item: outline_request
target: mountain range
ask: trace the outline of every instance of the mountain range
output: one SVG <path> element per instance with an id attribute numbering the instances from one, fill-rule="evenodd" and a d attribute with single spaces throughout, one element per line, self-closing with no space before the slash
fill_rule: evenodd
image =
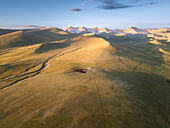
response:
<path id="1" fill-rule="evenodd" d="M 78 27 L 71 27 L 73 26 L 63 29 L 64 31 L 72 33 L 92 33 L 96 34 L 107 33 L 124 34 L 150 34 L 155 32 L 156 31 L 166 31 L 170 30 L 167 28 L 155 29 L 151 29 L 147 28 L 149 29 L 144 29 L 135 27 L 131 27 L 127 29 L 123 30 L 119 29 L 112 30 L 107 28 L 96 28 L 98 27 L 94 28 Z"/>

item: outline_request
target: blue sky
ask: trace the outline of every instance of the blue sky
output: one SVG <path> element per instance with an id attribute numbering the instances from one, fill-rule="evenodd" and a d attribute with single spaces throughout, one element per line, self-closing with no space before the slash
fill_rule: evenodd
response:
<path id="1" fill-rule="evenodd" d="M 128 27 L 133 26 L 144 28 L 170 27 L 170 0 L 0 0 L 0 27 L 12 28 L 19 27 L 25 25 L 35 25 L 49 27 L 57 27 L 61 28 L 71 26 L 99 27 L 106 27 L 114 29 L 119 28 L 123 29 Z"/>

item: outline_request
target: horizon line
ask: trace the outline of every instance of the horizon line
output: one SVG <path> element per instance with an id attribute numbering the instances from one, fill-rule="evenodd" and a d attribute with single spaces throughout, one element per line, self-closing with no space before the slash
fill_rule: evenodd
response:
<path id="1" fill-rule="evenodd" d="M 43 26 L 31 27 L 0 27 L 0 29 L 11 29 L 15 30 L 28 29 L 36 29 L 44 27 L 45 28 L 50 28 L 55 27 L 53 28 L 63 29 L 71 27 L 77 28 L 78 27 L 93 28 L 100 28 L 98 29 L 106 28 L 112 30 L 120 29 L 120 28 L 116 28 L 112 29 L 109 27 L 99 27 L 95 26 L 97 27 L 92 27 L 78 26 L 71 25 L 67 27 L 59 27 L 53 26 L 47 27 Z M 131 27 L 122 28 L 124 29 L 121 28 L 121 30 L 126 29 L 133 27 L 145 29 L 159 29 L 166 28 L 170 29 L 170 26 L 156 27 L 143 27 L 129 26 Z"/>

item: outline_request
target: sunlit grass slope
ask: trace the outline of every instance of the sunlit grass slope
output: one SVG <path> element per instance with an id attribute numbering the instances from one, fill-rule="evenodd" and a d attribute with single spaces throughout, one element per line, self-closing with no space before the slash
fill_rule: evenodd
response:
<path id="1" fill-rule="evenodd" d="M 61 29 L 53 28 L 45 28 L 47 29 L 40 30 L 38 29 L 17 31 L 12 33 L 9 33 L 4 35 L 0 35 L 0 47 L 1 49 L 8 48 L 24 46 L 32 45 L 42 43 L 54 41 L 57 41 L 66 39 L 70 39 L 70 37 L 74 37 L 76 35 L 74 34 L 70 34 L 66 32 L 59 30 Z"/>
<path id="2" fill-rule="evenodd" d="M 0 127 L 4 127 L 9 128 L 13 127 L 28 128 L 164 128 L 169 127 L 170 118 L 169 113 L 169 95 L 170 87 L 168 81 L 170 78 L 170 65 L 169 44 L 168 40 L 170 37 L 165 33 L 167 37 L 163 39 L 159 40 L 157 35 L 147 36 L 136 35 L 136 36 L 117 35 L 110 33 L 100 35 L 88 34 L 78 35 L 80 34 L 70 34 L 55 28 L 48 28 L 41 30 L 32 30 L 25 33 L 22 31 L 11 33 L 0 36 L 1 41 L 0 62 Z M 74 72 L 73 68 L 90 68 L 85 74 Z M 162 44 L 154 43 L 152 42 L 158 42 Z M 26 38 L 25 34 L 29 37 Z"/>

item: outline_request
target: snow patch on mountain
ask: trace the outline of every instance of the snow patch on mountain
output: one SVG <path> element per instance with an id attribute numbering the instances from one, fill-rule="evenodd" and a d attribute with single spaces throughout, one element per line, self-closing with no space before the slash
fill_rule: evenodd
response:
<path id="1" fill-rule="evenodd" d="M 107 28 L 102 28 L 102 29 L 95 27 L 97 28 L 93 28 L 79 27 L 71 27 L 73 26 L 66 28 L 65 27 L 64 31 L 72 33 L 91 33 L 98 34 L 105 33 L 109 33 L 113 31 Z"/>
<path id="2" fill-rule="evenodd" d="M 94 28 L 78 27 L 71 27 L 73 26 L 63 29 L 64 31 L 72 33 L 92 33 L 96 34 L 107 33 L 122 34 L 126 34 L 124 35 L 129 34 L 150 34 L 149 30 L 139 28 L 135 27 L 131 27 L 127 29 L 123 30 L 119 29 L 112 30 L 107 28 L 97 28 L 99 27 Z"/>

